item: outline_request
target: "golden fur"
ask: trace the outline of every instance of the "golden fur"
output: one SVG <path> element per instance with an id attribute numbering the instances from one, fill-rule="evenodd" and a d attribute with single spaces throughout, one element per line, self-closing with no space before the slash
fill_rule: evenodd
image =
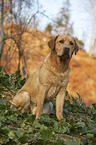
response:
<path id="1" fill-rule="evenodd" d="M 30 107 L 32 114 L 36 114 L 36 118 L 39 118 L 42 113 L 46 113 L 50 114 L 52 110 L 53 106 L 51 102 L 55 96 L 56 98 L 56 115 L 59 120 L 64 117 L 62 116 L 63 112 L 63 106 L 65 95 L 66 88 L 69 81 L 69 69 L 70 71 L 69 63 L 73 53 L 75 50 L 75 55 L 78 50 L 78 46 L 74 38 L 66 35 L 58 35 L 50 40 L 48 43 L 49 47 L 51 48 L 51 52 L 49 54 L 45 59 L 43 63 L 39 69 L 29 77 L 29 78 L 23 87 L 19 91 L 13 99 L 12 103 L 18 108 L 20 107 L 23 109 L 22 111 L 26 110 L 30 104 Z"/>

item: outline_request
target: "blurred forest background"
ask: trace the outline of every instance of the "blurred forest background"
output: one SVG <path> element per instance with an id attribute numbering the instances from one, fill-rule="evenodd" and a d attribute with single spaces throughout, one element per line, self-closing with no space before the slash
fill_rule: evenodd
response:
<path id="1" fill-rule="evenodd" d="M 0 19 L 0 30 L 1 34 L 0 41 L 0 66 L 2 66 L 4 72 L 7 73 L 13 73 L 18 70 L 21 70 L 21 74 L 22 72 L 23 74 L 22 69 L 26 71 L 26 73 L 30 76 L 33 72 L 39 68 L 43 61 L 50 51 L 50 50 L 47 45 L 48 40 L 55 35 L 62 34 L 67 34 L 73 36 L 74 36 L 74 28 L 73 30 L 74 23 L 75 22 L 71 23 L 70 18 L 71 17 L 70 2 L 72 0 L 63 0 L 62 2 L 62 6 L 59 11 L 56 17 L 49 17 L 46 13 L 46 9 L 42 8 L 42 5 L 39 0 L 0 0 L 0 14 L 1 12 Z M 76 96 L 77 91 L 81 95 L 84 102 L 88 105 L 93 104 L 91 103 L 96 103 L 96 47 L 96 0 L 87 0 L 87 6 L 86 11 L 88 14 L 90 18 L 90 22 L 91 26 L 88 53 L 84 50 L 84 48 L 85 40 L 78 40 L 78 38 L 76 38 L 78 43 L 80 47 L 80 49 L 77 55 L 76 56 L 74 55 L 71 61 L 70 81 L 67 89 L 70 95 Z M 43 30 L 42 31 L 42 26 L 43 22 L 41 18 L 42 15 L 43 17 L 43 21 L 46 17 L 48 22 Z"/>

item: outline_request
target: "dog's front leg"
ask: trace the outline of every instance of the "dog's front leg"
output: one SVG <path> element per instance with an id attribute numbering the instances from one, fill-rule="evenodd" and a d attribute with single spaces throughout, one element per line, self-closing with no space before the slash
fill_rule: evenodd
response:
<path id="1" fill-rule="evenodd" d="M 46 91 L 45 87 L 41 86 L 40 85 L 40 90 L 39 90 L 37 98 L 38 98 L 37 104 L 37 108 L 36 119 L 39 118 L 40 118 L 41 113 L 42 115 L 43 110 L 43 106 L 46 93 Z"/>
<path id="2" fill-rule="evenodd" d="M 44 99 L 42 97 L 42 100 L 41 98 L 37 104 L 37 108 L 36 119 L 39 118 L 40 118 L 41 115 L 43 111 L 43 107 Z"/>
<path id="3" fill-rule="evenodd" d="M 63 90 L 62 88 L 56 98 L 56 115 L 59 120 L 63 118 L 63 107 L 65 95 L 65 89 Z"/>

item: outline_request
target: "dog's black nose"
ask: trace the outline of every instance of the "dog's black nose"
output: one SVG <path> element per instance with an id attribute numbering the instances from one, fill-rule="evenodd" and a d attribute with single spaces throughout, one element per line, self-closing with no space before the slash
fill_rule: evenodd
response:
<path id="1" fill-rule="evenodd" d="M 64 50 L 65 50 L 69 51 L 70 49 L 70 47 L 66 47 L 65 45 Z"/>
<path id="2" fill-rule="evenodd" d="M 64 48 L 64 53 L 67 54 L 69 53 L 70 47 L 64 47 L 63 50 Z"/>

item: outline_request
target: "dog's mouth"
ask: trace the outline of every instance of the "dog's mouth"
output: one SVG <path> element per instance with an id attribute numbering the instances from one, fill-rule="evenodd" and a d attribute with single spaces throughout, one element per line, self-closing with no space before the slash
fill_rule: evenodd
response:
<path id="1" fill-rule="evenodd" d="M 63 55 L 58 55 L 58 57 L 62 60 L 69 59 L 69 57 L 70 59 L 69 54 L 61 54 Z"/>
<path id="2" fill-rule="evenodd" d="M 63 49 L 63 53 L 62 54 L 58 54 L 58 58 L 59 56 L 61 60 L 69 59 L 71 57 L 69 56 L 70 48 L 68 47 L 64 47 Z"/>

